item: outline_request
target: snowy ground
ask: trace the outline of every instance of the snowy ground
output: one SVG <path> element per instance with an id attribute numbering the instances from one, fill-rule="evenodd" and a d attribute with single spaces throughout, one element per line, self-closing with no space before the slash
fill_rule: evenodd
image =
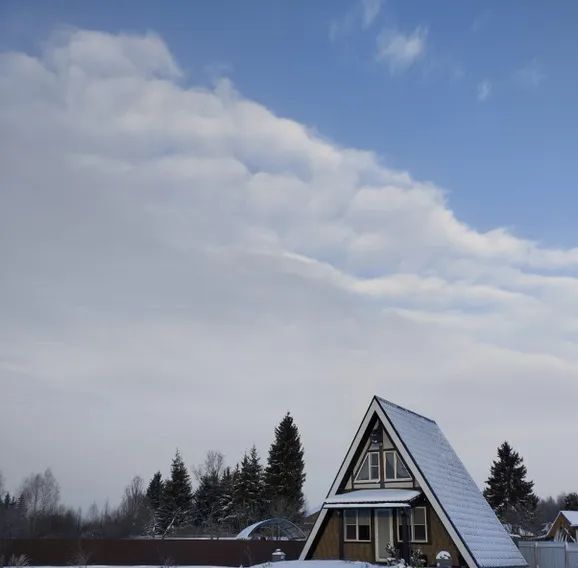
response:
<path id="1" fill-rule="evenodd" d="M 330 560 L 314 560 L 304 561 L 294 560 L 296 561 L 268 562 L 254 566 L 253 568 L 343 568 L 366 568 L 374 565 L 365 562 Z M 222 567 L 197 565 L 199 566 L 179 566 L 173 568 L 224 568 Z M 91 565 L 85 568 L 120 568 L 119 566 L 101 565 Z M 148 566 L 136 565 L 134 566 L 124 566 L 121 568 L 155 568 L 149 564 Z M 61 566 L 57 567 L 53 566 L 30 567 L 33 568 L 62 568 Z M 70 568 L 74 568 L 72 565 Z"/>
<path id="2" fill-rule="evenodd" d="M 335 560 L 310 560 L 304 561 L 296 560 L 294 561 L 287 561 L 261 564 L 252 568 L 254 568 L 267 566 L 269 568 L 367 568 L 375 565 L 366 562 Z"/>

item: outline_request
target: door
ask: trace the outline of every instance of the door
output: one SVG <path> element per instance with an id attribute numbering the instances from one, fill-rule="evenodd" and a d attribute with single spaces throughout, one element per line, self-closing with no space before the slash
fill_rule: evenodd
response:
<path id="1" fill-rule="evenodd" d="M 377 562 L 383 562 L 387 560 L 391 557 L 390 546 L 393 547 L 393 513 L 392 509 L 377 509 L 375 512 L 375 556 Z"/>

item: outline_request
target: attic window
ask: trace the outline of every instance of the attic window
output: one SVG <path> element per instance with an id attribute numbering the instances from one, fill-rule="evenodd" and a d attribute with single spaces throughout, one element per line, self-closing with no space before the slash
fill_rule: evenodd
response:
<path id="1" fill-rule="evenodd" d="M 379 481 L 379 452 L 370 452 L 366 454 L 366 455 L 364 460 L 361 465 L 355 478 L 355 481 Z"/>
<path id="2" fill-rule="evenodd" d="M 387 481 L 398 480 L 410 480 L 411 476 L 405 464 L 402 459 L 395 450 L 385 451 L 385 478 Z"/>

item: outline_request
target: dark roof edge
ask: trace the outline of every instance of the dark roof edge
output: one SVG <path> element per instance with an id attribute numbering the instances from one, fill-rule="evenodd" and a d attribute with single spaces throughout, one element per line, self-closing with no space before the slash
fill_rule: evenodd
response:
<path id="1" fill-rule="evenodd" d="M 434 420 L 411 410 L 396 404 L 382 397 L 375 395 L 375 397 L 380 403 L 384 403 L 411 414 L 428 421 L 434 424 L 438 424 Z"/>

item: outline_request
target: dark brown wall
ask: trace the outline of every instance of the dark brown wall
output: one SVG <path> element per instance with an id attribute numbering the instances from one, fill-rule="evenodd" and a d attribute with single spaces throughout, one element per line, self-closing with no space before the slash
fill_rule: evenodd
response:
<path id="1" fill-rule="evenodd" d="M 334 510 L 329 510 L 323 525 L 320 529 L 318 538 L 313 545 L 313 549 L 307 556 L 312 559 L 339 559 L 339 551 L 341 531 L 341 526 L 340 519 Z"/>
<path id="2" fill-rule="evenodd" d="M 285 552 L 287 560 L 297 559 L 304 545 L 304 541 L 249 541 L 237 540 L 153 539 L 106 539 L 92 540 L 36 539 L 16 539 L 0 541 L 0 556 L 26 555 L 31 565 L 80 565 L 79 560 L 85 559 L 82 564 L 117 565 L 161 565 L 165 564 L 186 565 L 242 566 L 250 566 L 254 564 L 270 561 L 272 553 L 278 548 Z"/>

